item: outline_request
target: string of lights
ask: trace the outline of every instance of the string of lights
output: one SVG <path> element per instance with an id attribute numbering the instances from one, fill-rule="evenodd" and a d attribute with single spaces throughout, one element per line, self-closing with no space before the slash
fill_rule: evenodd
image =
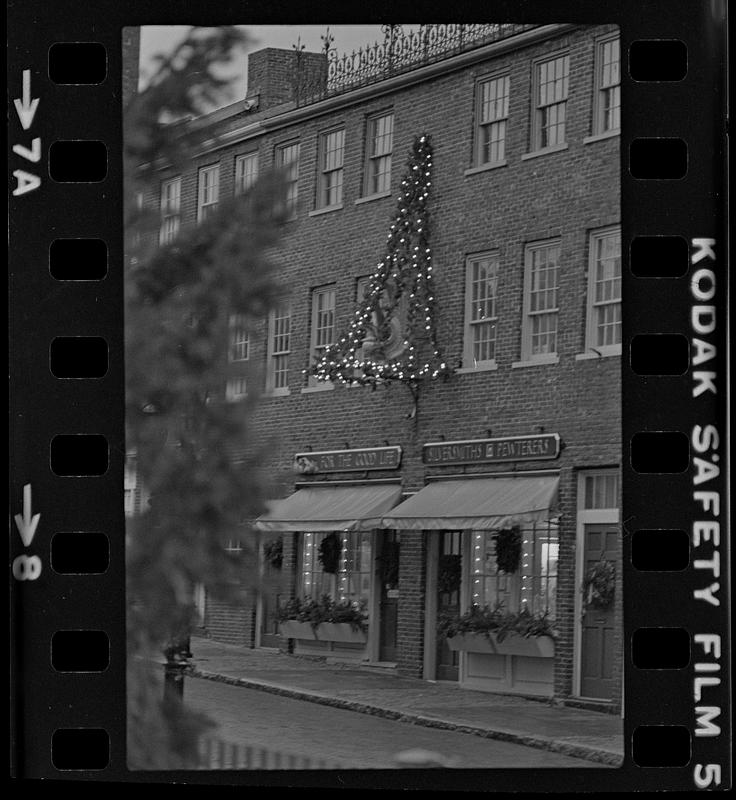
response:
<path id="1" fill-rule="evenodd" d="M 450 372 L 437 343 L 434 312 L 435 299 L 428 204 L 432 182 L 432 149 L 429 135 L 415 138 L 402 182 L 396 215 L 387 237 L 386 254 L 373 272 L 364 296 L 354 314 L 347 331 L 319 354 L 308 373 L 320 380 L 348 384 L 373 384 L 393 380 L 414 384 L 425 378 L 435 379 Z M 400 332 L 399 348 L 387 346 L 398 324 Z"/>

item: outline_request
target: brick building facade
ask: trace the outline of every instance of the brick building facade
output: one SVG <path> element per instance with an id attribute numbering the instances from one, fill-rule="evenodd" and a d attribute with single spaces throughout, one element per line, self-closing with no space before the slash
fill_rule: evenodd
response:
<path id="1" fill-rule="evenodd" d="M 292 219 L 285 225 L 277 258 L 290 299 L 260 326 L 235 328 L 232 358 L 248 362 L 244 381 L 226 387 L 231 401 L 256 385 L 262 393 L 254 428 L 270 446 L 271 509 L 259 538 L 283 537 L 279 590 L 234 609 L 203 600 L 205 625 L 211 637 L 252 646 L 289 646 L 302 653 L 365 661 L 417 677 L 454 680 L 478 688 L 592 701 L 616 711 L 621 706 L 622 632 L 620 577 L 621 341 L 618 45 L 615 26 L 520 26 L 430 60 L 304 103 L 294 96 L 296 64 L 326 78 L 322 55 L 269 49 L 250 55 L 248 98 L 204 119 L 220 137 L 183 175 L 162 174 L 161 195 L 152 199 L 162 210 L 161 242 L 272 167 L 290 164 Z M 346 330 L 374 267 L 383 256 L 411 146 L 423 134 L 432 138 L 433 160 L 430 209 L 437 339 L 451 372 L 447 379 L 422 381 L 417 402 L 399 381 L 369 387 L 322 384 L 306 373 L 319 349 Z M 466 611 L 473 602 L 548 613 L 555 627 L 554 653 L 483 653 L 450 649 L 435 630 L 439 614 Z M 275 603 L 316 593 L 318 585 L 339 599 L 364 600 L 369 616 L 366 643 L 281 638 L 272 614 Z M 311 500 L 330 489 L 349 509 L 355 488 L 375 492 L 395 486 L 397 505 L 384 515 L 401 527 L 321 526 L 309 517 Z M 517 574 L 500 573 L 493 557 L 500 527 L 483 528 L 481 505 L 496 492 L 507 513 L 502 523 L 492 508 L 486 524 L 521 530 L 521 554 Z M 400 462 L 340 470 L 352 457 L 323 460 L 314 474 L 295 472 L 294 456 L 400 447 Z M 592 564 L 615 563 L 616 590 L 610 607 L 587 605 L 580 588 Z M 454 490 L 467 492 L 467 504 L 430 528 L 419 529 L 423 496 L 429 507 Z M 341 568 L 333 578 L 320 573 L 315 553 L 331 529 L 343 539 Z M 443 585 L 442 565 L 460 563 L 460 585 Z M 398 552 L 398 578 L 385 582 L 388 545 Z M 285 500 L 304 518 L 304 529 L 284 518 Z M 542 508 L 525 507 L 535 493 L 547 498 Z M 493 447 L 511 455 L 487 457 Z"/>

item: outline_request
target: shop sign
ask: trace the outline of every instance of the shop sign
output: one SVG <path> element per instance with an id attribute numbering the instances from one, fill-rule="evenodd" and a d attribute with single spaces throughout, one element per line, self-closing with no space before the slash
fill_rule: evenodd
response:
<path id="1" fill-rule="evenodd" d="M 503 438 L 426 443 L 423 448 L 423 462 L 429 466 L 440 466 L 452 464 L 485 463 L 498 463 L 520 461 L 552 459 L 557 458 L 560 452 L 560 437 L 557 433 Z"/>
<path id="2" fill-rule="evenodd" d="M 399 469 L 403 449 L 399 446 L 388 446 L 386 447 L 299 453 L 294 456 L 294 470 L 301 474 L 312 474 L 330 472 L 338 472 Z"/>

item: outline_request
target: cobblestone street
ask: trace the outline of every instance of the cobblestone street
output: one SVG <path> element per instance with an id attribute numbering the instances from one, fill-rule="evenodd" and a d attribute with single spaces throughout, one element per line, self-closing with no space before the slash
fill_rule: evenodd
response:
<path id="1" fill-rule="evenodd" d="M 206 713 L 220 725 L 211 735 L 232 743 L 256 746 L 316 760 L 323 759 L 338 763 L 346 769 L 384 769 L 399 766 L 395 757 L 403 751 L 420 749 L 438 754 L 452 766 L 462 768 L 541 767 L 596 768 L 594 763 L 542 750 L 457 732 L 437 730 L 284 697 L 265 692 L 189 677 L 185 680 L 184 701 L 189 707 Z"/>

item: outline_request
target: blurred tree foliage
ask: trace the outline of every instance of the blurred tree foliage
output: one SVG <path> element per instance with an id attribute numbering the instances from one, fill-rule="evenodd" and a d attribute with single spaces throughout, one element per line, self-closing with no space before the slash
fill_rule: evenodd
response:
<path id="1" fill-rule="evenodd" d="M 132 99 L 124 111 L 126 450 L 135 453 L 137 480 L 150 501 L 126 525 L 128 632 L 129 766 L 167 770 L 191 763 L 199 737 L 209 721 L 163 699 L 161 665 L 151 666 L 173 639 L 187 636 L 195 621 L 194 590 L 201 583 L 225 599 L 237 600 L 238 580 L 253 588 L 258 585 L 254 569 L 247 575 L 253 549 L 251 531 L 243 524 L 264 511 L 258 466 L 261 456 L 249 426 L 256 397 L 250 390 L 256 383 L 248 380 L 249 397 L 237 402 L 225 402 L 224 391 L 229 372 L 228 353 L 230 321 L 234 314 L 249 324 L 262 320 L 281 297 L 274 260 L 285 197 L 283 175 L 264 175 L 248 193 L 220 202 L 217 211 L 197 226 L 182 227 L 174 241 L 161 248 L 158 241 L 159 211 L 157 200 L 161 180 L 185 172 L 204 141 L 215 137 L 200 118 L 226 98 L 227 82 L 218 76 L 245 42 L 237 28 L 194 29 L 170 56 L 159 58 L 157 71 L 149 86 Z M 238 560 L 224 550 L 224 542 L 239 537 L 244 549 Z"/>

